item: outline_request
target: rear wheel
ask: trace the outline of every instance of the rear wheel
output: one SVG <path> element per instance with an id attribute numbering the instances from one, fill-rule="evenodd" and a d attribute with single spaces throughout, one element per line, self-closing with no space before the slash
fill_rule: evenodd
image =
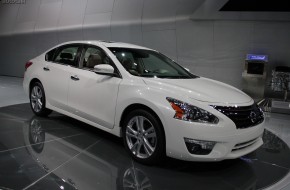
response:
<path id="1" fill-rule="evenodd" d="M 154 115 L 147 111 L 143 110 L 136 110 L 128 114 L 124 121 L 124 125 L 122 129 L 123 140 L 126 148 L 134 159 L 142 163 L 147 164 L 155 164 L 161 161 L 165 154 L 165 139 L 163 130 L 162 126 L 159 121 Z"/>
<path id="2" fill-rule="evenodd" d="M 46 100 L 45 97 L 45 93 L 42 85 L 40 82 L 37 82 L 33 83 L 31 88 L 30 95 L 30 105 L 35 115 L 40 116 L 48 116 L 52 111 L 46 108 L 45 105 Z"/>

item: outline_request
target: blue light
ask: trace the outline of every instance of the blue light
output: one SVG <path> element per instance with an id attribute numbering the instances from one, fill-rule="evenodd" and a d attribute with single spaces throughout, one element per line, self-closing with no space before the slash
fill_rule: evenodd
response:
<path id="1" fill-rule="evenodd" d="M 251 54 L 247 54 L 247 55 L 246 59 L 250 61 L 252 60 L 253 61 L 266 61 L 267 63 L 268 59 L 268 55 L 263 55 Z"/>

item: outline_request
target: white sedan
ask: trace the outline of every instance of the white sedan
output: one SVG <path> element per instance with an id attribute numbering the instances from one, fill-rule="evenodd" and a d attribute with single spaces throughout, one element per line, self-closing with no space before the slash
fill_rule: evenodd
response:
<path id="1" fill-rule="evenodd" d="M 256 150 L 263 144 L 262 140 L 264 117 L 263 113 L 250 97 L 241 91 L 229 85 L 209 79 L 196 76 L 170 59 L 157 51 L 134 45 L 122 43 L 98 41 L 75 41 L 62 44 L 55 47 L 26 63 L 25 67 L 24 86 L 25 92 L 29 95 L 32 111 L 39 116 L 47 116 L 53 110 L 87 123 L 93 126 L 123 138 L 125 147 L 135 160 L 147 164 L 158 163 L 165 155 L 178 159 L 192 161 L 216 161 L 237 158 Z"/>

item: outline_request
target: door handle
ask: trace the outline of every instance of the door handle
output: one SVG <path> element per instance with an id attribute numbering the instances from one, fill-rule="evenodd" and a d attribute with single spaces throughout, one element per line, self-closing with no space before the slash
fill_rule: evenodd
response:
<path id="1" fill-rule="evenodd" d="M 49 71 L 51 70 L 47 67 L 43 67 L 43 70 L 45 71 Z"/>
<path id="2" fill-rule="evenodd" d="M 73 75 L 75 76 L 71 76 L 71 79 L 75 81 L 76 81 L 80 80 L 77 75 Z"/>

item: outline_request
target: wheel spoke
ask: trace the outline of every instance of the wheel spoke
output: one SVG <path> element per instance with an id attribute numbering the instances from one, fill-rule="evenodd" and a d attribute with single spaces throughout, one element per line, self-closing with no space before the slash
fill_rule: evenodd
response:
<path id="1" fill-rule="evenodd" d="M 149 127 L 145 132 L 146 133 L 148 133 L 152 131 L 156 131 L 155 130 L 153 126 Z"/>
<path id="2" fill-rule="evenodd" d="M 145 150 L 147 148 L 149 152 L 150 156 L 154 150 L 154 148 L 150 145 L 149 141 L 145 138 L 143 139 L 144 141 L 144 147 L 146 147 Z"/>
<path id="3" fill-rule="evenodd" d="M 37 87 L 35 87 L 34 86 L 33 91 L 34 96 L 37 96 Z"/>
<path id="4" fill-rule="evenodd" d="M 38 103 L 40 107 L 42 107 L 42 103 L 40 99 L 38 99 Z"/>
<path id="5" fill-rule="evenodd" d="M 35 102 L 33 100 L 31 103 L 33 110 L 35 107 Z"/>
<path id="6" fill-rule="evenodd" d="M 152 133 L 147 134 L 146 132 L 145 137 L 146 139 L 151 138 L 156 138 L 156 133 L 154 131 L 153 133 Z"/>
<path id="7" fill-rule="evenodd" d="M 147 140 L 150 138 L 156 138 L 156 133 L 154 132 L 151 133 L 147 134 L 149 133 L 145 133 L 144 136 Z"/>
<path id="8" fill-rule="evenodd" d="M 39 107 L 39 103 L 40 102 L 36 101 L 36 106 L 37 110 Z"/>
<path id="9" fill-rule="evenodd" d="M 127 136 L 137 139 L 137 135 L 131 133 L 127 131 L 126 134 Z"/>
<path id="10" fill-rule="evenodd" d="M 40 111 L 41 108 L 38 100 L 36 103 L 37 107 L 36 105 L 37 111 L 37 112 Z"/>
<path id="11" fill-rule="evenodd" d="M 37 104 L 37 100 L 32 100 L 31 103 L 33 108 L 35 108 L 36 102 Z"/>
<path id="12" fill-rule="evenodd" d="M 138 144 L 136 151 L 138 155 L 139 153 L 140 155 L 140 150 L 143 144 L 142 142 L 138 142 L 137 140 Z"/>
<path id="13" fill-rule="evenodd" d="M 151 154 L 150 150 L 146 147 L 145 142 L 144 144 L 144 149 L 147 156 L 150 156 Z"/>
<path id="14" fill-rule="evenodd" d="M 128 131 L 127 129 L 127 131 L 135 135 L 137 135 L 138 132 L 131 127 L 133 126 L 128 125 L 130 126 L 127 126 Z"/>
<path id="15" fill-rule="evenodd" d="M 31 97 L 31 101 L 32 100 L 36 101 L 37 99 L 32 93 Z"/>
<path id="16" fill-rule="evenodd" d="M 136 153 L 136 149 L 138 145 L 138 142 L 136 142 L 130 149 L 135 155 Z"/>
<path id="17" fill-rule="evenodd" d="M 38 105 L 37 100 L 34 104 L 34 110 L 37 111 L 38 107 Z"/>
<path id="18" fill-rule="evenodd" d="M 140 117 L 136 117 L 136 123 L 138 130 L 138 131 L 143 132 L 144 130 L 144 118 L 139 116 Z"/>
<path id="19" fill-rule="evenodd" d="M 36 87 L 37 91 L 36 90 L 37 94 L 38 99 L 40 95 L 40 89 Z"/>
<path id="20" fill-rule="evenodd" d="M 39 88 L 38 97 L 40 100 L 42 97 L 42 92 Z"/>

